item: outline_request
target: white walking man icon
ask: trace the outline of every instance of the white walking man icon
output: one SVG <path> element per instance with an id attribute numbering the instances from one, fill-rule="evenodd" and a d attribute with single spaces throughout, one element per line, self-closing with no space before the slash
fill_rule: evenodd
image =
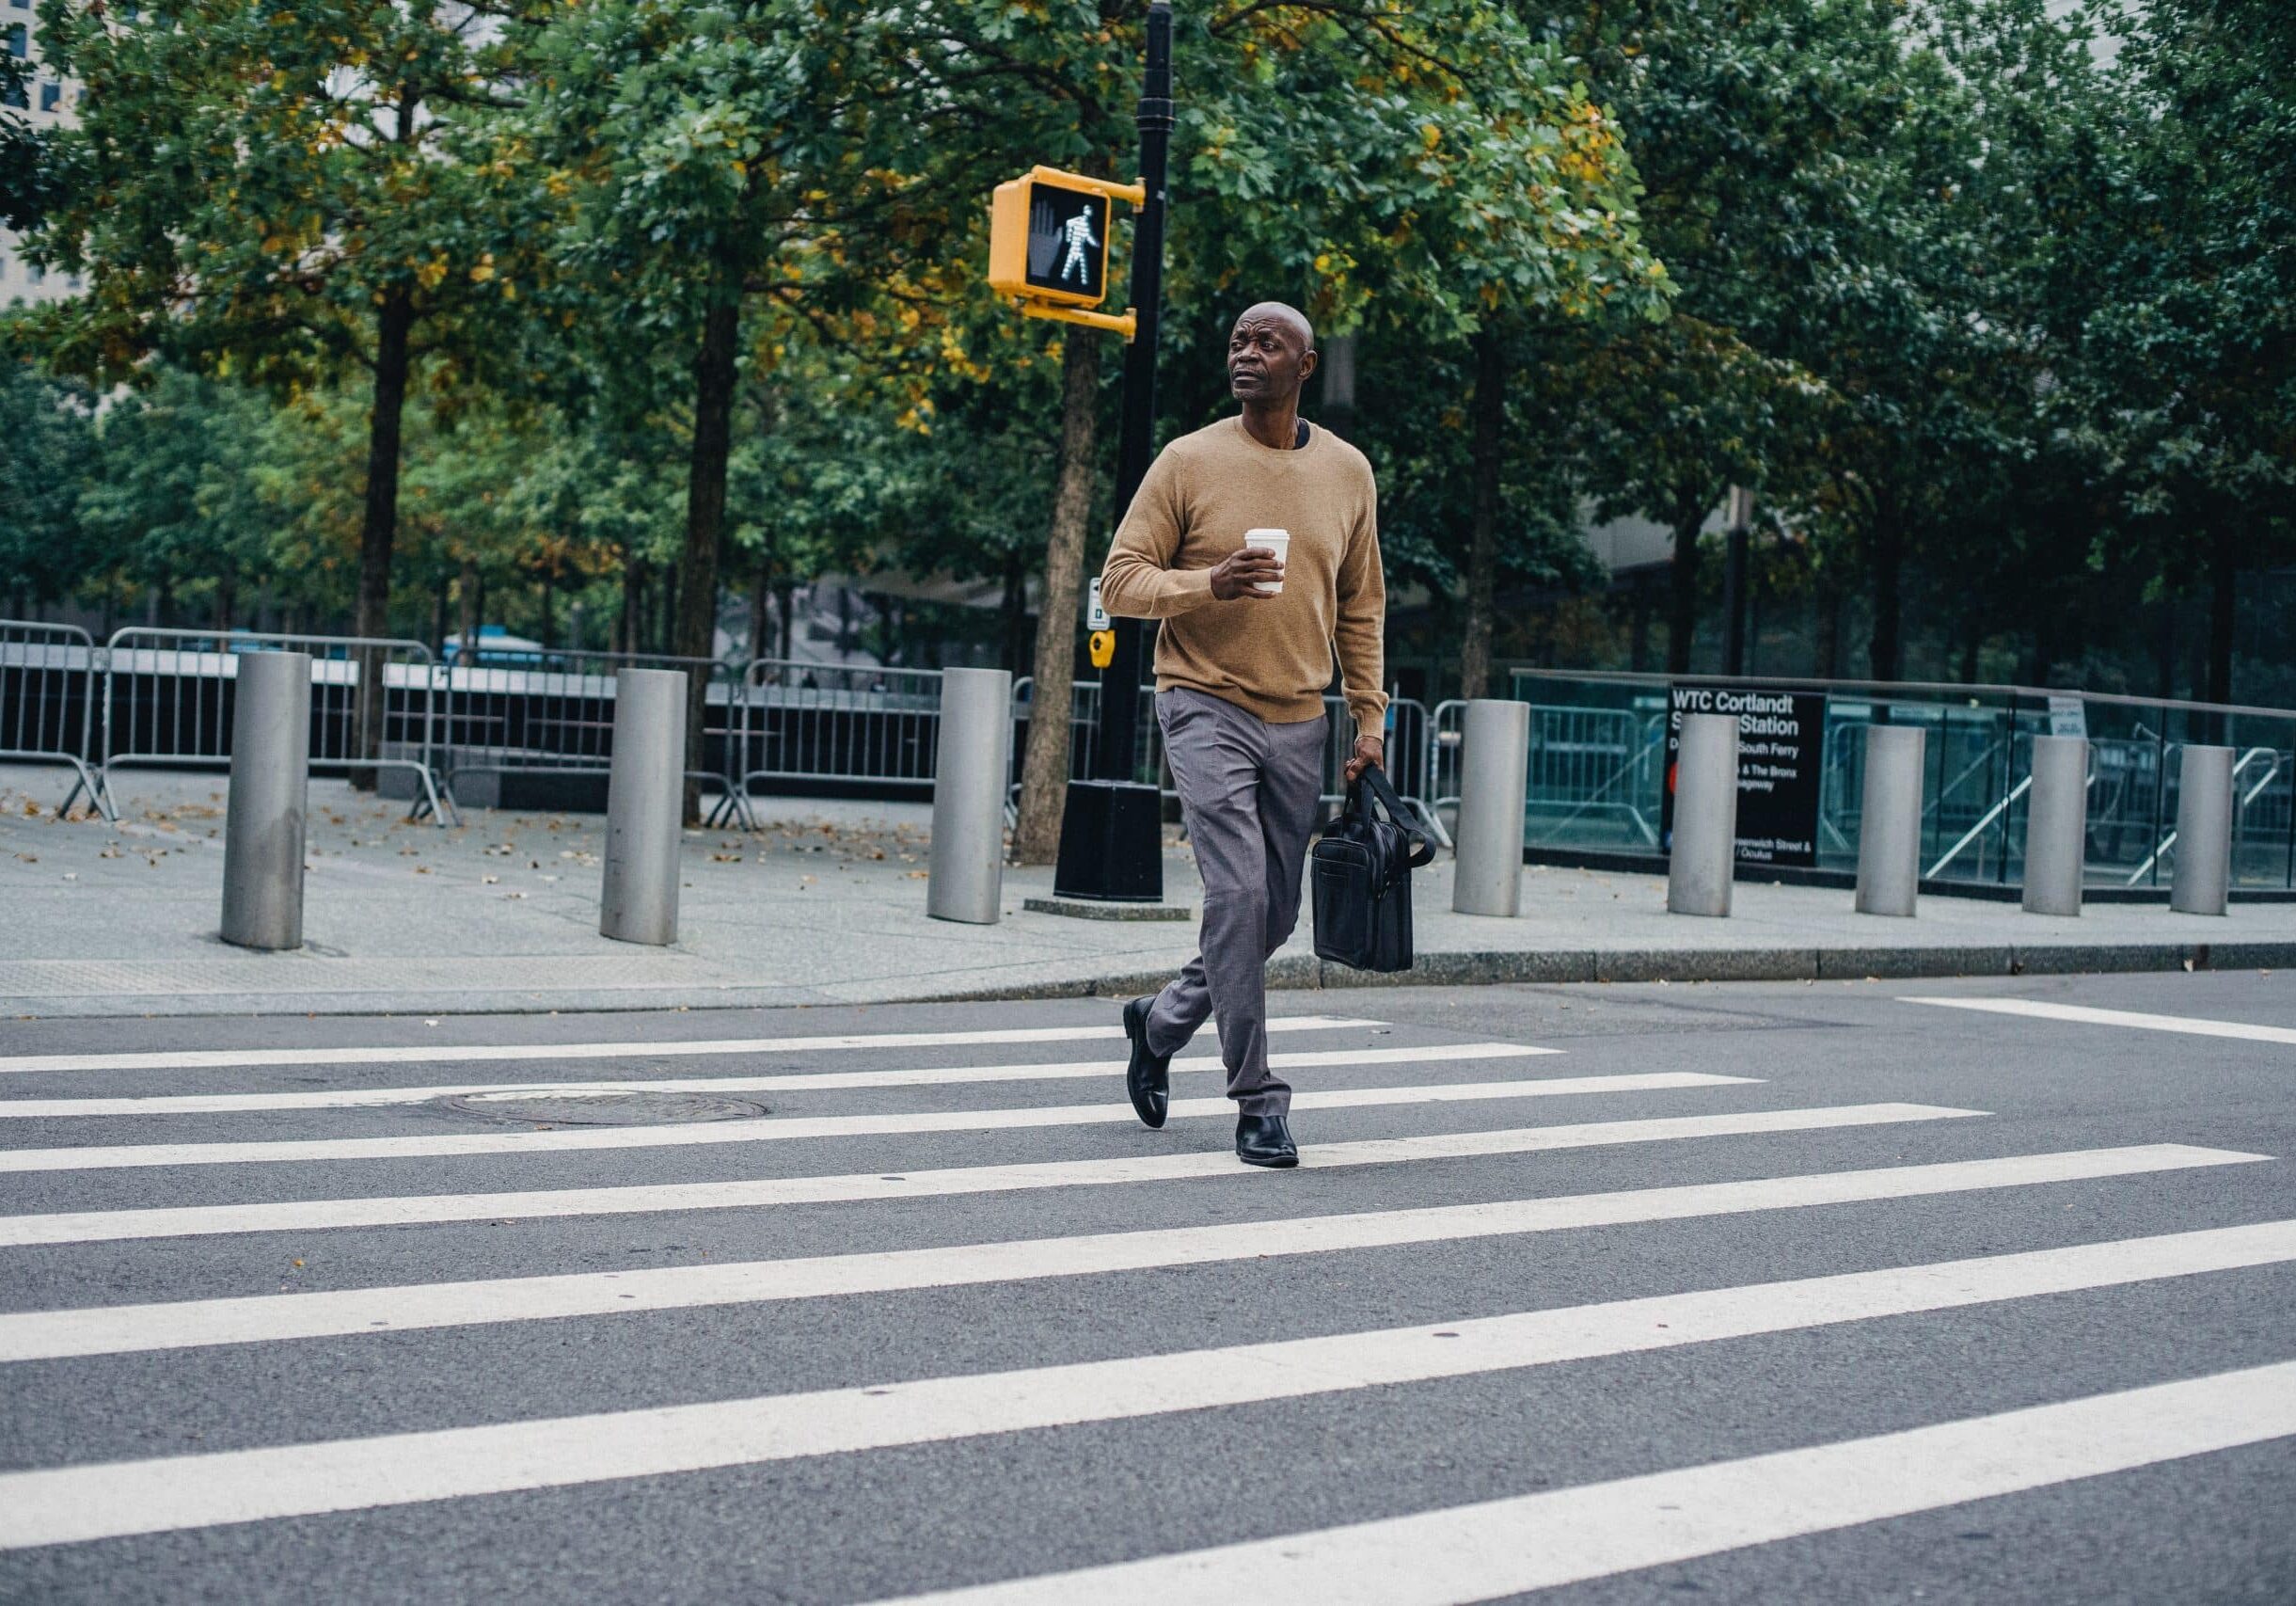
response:
<path id="1" fill-rule="evenodd" d="M 1080 281 L 1089 289 L 1091 278 L 1089 261 L 1085 254 L 1086 247 L 1098 246 L 1100 243 L 1092 232 L 1091 209 L 1087 208 L 1061 226 L 1067 244 L 1067 249 L 1057 277 L 1063 283 L 1074 273 Z"/>

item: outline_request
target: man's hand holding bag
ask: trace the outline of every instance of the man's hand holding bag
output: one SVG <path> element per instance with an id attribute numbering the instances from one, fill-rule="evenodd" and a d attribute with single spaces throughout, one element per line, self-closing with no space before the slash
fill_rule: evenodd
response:
<path id="1" fill-rule="evenodd" d="M 1314 846 L 1311 866 L 1316 952 L 1320 958 L 1370 972 L 1403 972 L 1413 964 L 1410 870 L 1432 862 L 1433 850 L 1422 834 L 1407 823 L 1408 811 L 1381 769 L 1370 765 L 1350 789 L 1344 807 Z"/>

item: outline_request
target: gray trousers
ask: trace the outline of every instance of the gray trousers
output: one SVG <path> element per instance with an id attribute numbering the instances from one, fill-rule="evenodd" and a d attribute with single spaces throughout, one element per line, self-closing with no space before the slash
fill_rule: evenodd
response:
<path id="1" fill-rule="evenodd" d="M 1265 962 L 1289 938 L 1297 920 L 1306 844 L 1319 817 L 1327 720 L 1271 724 L 1241 707 L 1184 688 L 1158 693 L 1156 705 L 1166 757 L 1178 786 L 1204 889 L 1199 954 L 1156 996 L 1147 1023 L 1148 1048 L 1159 1055 L 1178 1052 L 1208 1018 L 1216 1018 L 1228 1094 L 1244 1113 L 1282 1115 L 1288 1111 L 1291 1089 L 1269 1070 L 1265 1024 Z"/>

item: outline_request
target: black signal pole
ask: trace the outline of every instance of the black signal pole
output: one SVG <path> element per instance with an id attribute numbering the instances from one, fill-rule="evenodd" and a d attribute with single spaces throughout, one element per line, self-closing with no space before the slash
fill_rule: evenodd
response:
<path id="1" fill-rule="evenodd" d="M 1155 784 L 1137 781 L 1134 763 L 1146 628 L 1139 619 L 1115 619 L 1114 655 L 1101 676 L 1094 776 L 1069 787 L 1055 883 L 1056 896 L 1112 901 L 1158 901 L 1162 898 L 1160 793 Z M 1153 0 L 1148 12 L 1145 80 L 1135 117 L 1140 137 L 1139 180 L 1146 193 L 1133 237 L 1132 304 L 1137 326 L 1126 355 L 1115 504 L 1119 519 L 1129 507 L 1152 460 L 1169 139 L 1174 124 L 1171 61 L 1172 11 L 1167 0 Z"/>

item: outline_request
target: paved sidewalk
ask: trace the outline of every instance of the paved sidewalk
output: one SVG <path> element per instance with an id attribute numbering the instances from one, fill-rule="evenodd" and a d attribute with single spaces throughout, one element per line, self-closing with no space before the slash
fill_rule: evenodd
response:
<path id="1" fill-rule="evenodd" d="M 1193 925 L 1081 920 L 1024 911 L 1023 898 L 1051 893 L 1049 868 L 1008 869 L 1002 924 L 976 928 L 926 918 L 926 805 L 769 800 L 762 831 L 687 833 L 680 944 L 665 950 L 611 943 L 596 933 L 602 819 L 471 810 L 458 830 L 404 823 L 399 807 L 315 781 L 304 951 L 248 953 L 219 942 L 223 777 L 139 772 L 119 777 L 122 824 L 55 818 L 61 772 L 0 766 L 0 1016 L 464 1011 L 784 1005 L 1072 995 L 1146 990 L 1193 951 Z M 1453 915 L 1448 857 L 1417 877 L 1417 982 L 1773 979 L 2296 964 L 2296 904 L 2238 905 L 2226 919 L 2177 915 L 2157 905 L 2096 905 L 2075 921 L 2027 916 L 2014 905 L 1932 897 L 1912 922 L 1857 915 L 1846 891 L 1742 883 L 1729 920 L 1669 916 L 1660 878 L 1532 867 L 1519 919 Z M 1315 961 L 1304 930 L 1276 960 L 1271 978 L 1281 986 L 1359 985 L 1381 980 Z M 1167 898 L 1195 906 L 1199 887 L 1185 847 L 1167 851 Z"/>

